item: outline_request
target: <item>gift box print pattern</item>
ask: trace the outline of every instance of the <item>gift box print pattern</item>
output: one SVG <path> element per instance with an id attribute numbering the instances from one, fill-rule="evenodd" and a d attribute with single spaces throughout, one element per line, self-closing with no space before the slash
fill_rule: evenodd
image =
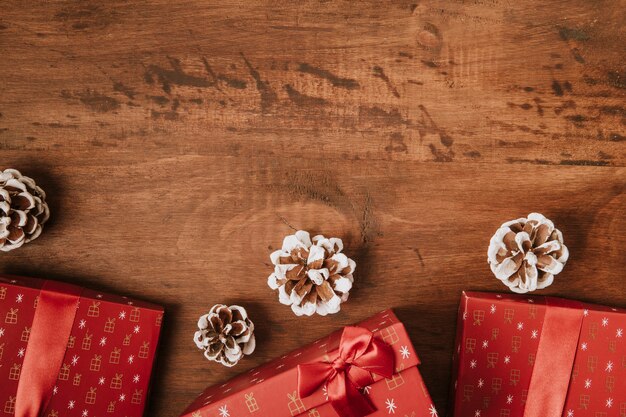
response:
<path id="1" fill-rule="evenodd" d="M 454 417 L 522 417 L 528 397 L 528 389 L 532 377 L 546 309 L 545 297 L 529 297 L 506 295 L 467 293 L 461 303 L 455 361 L 456 382 L 455 386 Z M 626 325 L 626 312 L 601 306 L 584 305 L 582 326 L 563 413 L 563 417 L 626 417 L 626 346 L 624 342 Z"/>
<path id="2" fill-rule="evenodd" d="M 299 398 L 297 390 L 297 365 L 330 358 L 337 347 L 341 335 L 339 331 L 260 367 L 249 371 L 221 385 L 210 387 L 182 414 L 186 417 L 229 417 L 253 415 L 281 417 L 338 417 L 330 402 L 324 389 L 319 389 L 311 397 Z M 437 417 L 437 412 L 417 368 L 419 361 L 402 323 L 388 310 L 377 315 L 357 325 L 372 331 L 376 337 L 391 345 L 395 354 L 396 372 L 391 379 L 375 378 L 376 382 L 362 390 L 377 408 L 372 417 L 395 415 L 403 417 Z"/>
<path id="3" fill-rule="evenodd" d="M 50 340 L 50 343 L 67 343 L 67 349 L 50 402 L 43 417 L 80 417 L 118 415 L 137 417 L 142 416 L 149 388 L 150 376 L 163 315 L 159 308 L 119 297 L 100 294 L 86 290 L 80 300 L 69 341 Z M 15 277 L 8 278 L 0 276 L 0 415 L 13 415 L 15 411 L 16 394 L 39 294 L 38 280 Z"/>

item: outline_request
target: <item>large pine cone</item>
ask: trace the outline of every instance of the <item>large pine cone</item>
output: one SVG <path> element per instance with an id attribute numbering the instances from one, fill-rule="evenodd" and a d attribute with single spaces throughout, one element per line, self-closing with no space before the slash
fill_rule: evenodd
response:
<path id="1" fill-rule="evenodd" d="M 279 289 L 279 300 L 282 304 L 290 305 L 294 313 L 299 316 L 304 315 L 310 316 L 316 313 L 322 315 L 337 313 L 340 309 L 340 304 L 348 299 L 349 292 L 353 284 L 353 275 L 356 265 L 354 261 L 341 252 L 343 248 L 342 240 L 337 238 L 326 238 L 321 235 L 315 236 L 311 242 L 309 232 L 303 231 L 298 231 L 294 234 L 284 238 L 282 249 L 272 253 L 270 257 L 272 262 L 275 266 L 274 272 L 268 277 L 268 285 L 273 289 Z"/>
<path id="2" fill-rule="evenodd" d="M 49 217 L 49 209 L 45 200 L 46 196 L 43 190 L 35 184 L 34 180 L 23 175 L 15 169 L 6 169 L 0 173 L 0 250 L 7 252 L 20 247 L 24 244 L 36 239 L 41 234 L 43 226 Z"/>
<path id="3" fill-rule="evenodd" d="M 544 288 L 552 284 L 555 275 L 561 272 L 569 256 L 568 248 L 564 245 L 562 234 L 549 219 L 538 213 L 530 213 L 528 217 L 506 222 L 499 228 L 491 239 L 488 252 L 488 261 L 492 271 L 498 279 L 502 280 L 513 292 L 524 293 Z"/>
<path id="4" fill-rule="evenodd" d="M 248 317 L 246 310 L 242 307 L 234 305 L 230 306 L 218 304 L 210 309 L 209 313 L 200 317 L 198 323 L 199 331 L 195 332 L 194 340 L 198 348 L 204 350 L 204 354 L 207 359 L 218 362 L 228 367 L 236 365 L 243 356 L 252 354 L 255 348 L 254 324 Z"/>

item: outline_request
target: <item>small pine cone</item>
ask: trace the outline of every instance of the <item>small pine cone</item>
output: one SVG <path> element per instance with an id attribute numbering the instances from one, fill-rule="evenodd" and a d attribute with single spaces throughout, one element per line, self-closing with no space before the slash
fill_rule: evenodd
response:
<path id="1" fill-rule="evenodd" d="M 519 293 L 524 293 L 547 287 L 552 284 L 555 275 L 561 272 L 569 256 L 568 248 L 564 245 L 562 234 L 549 219 L 538 213 L 530 213 L 527 218 L 522 218 L 506 222 L 499 228 L 491 239 L 488 251 L 488 259 L 492 272 L 514 292 Z"/>
<path id="2" fill-rule="evenodd" d="M 199 349 L 204 350 L 204 354 L 207 359 L 220 363 L 225 366 L 230 367 L 236 365 L 243 356 L 252 354 L 255 349 L 254 323 L 248 318 L 246 310 L 242 307 L 235 305 L 229 306 L 218 304 L 212 307 L 208 314 L 201 316 L 198 322 L 199 331 L 195 332 L 194 341 Z"/>
<path id="3" fill-rule="evenodd" d="M 348 300 L 349 292 L 353 284 L 353 273 L 357 264 L 341 252 L 343 248 L 343 240 L 336 238 L 326 238 L 321 235 L 315 236 L 311 242 L 309 232 L 303 231 L 297 231 L 294 235 L 290 235 L 284 238 L 282 249 L 272 253 L 270 257 L 272 262 L 275 266 L 274 271 L 268 278 L 268 285 L 273 289 L 279 289 L 279 300 L 282 304 L 289 305 L 297 316 L 305 315 L 310 316 L 316 313 L 322 315 L 337 313 L 340 309 L 340 304 Z"/>
<path id="4" fill-rule="evenodd" d="M 36 239 L 41 234 L 43 226 L 49 218 L 49 209 L 45 200 L 46 196 L 43 190 L 35 184 L 34 180 L 23 175 L 15 169 L 7 169 L 0 172 L 0 250 L 7 252 L 20 247 L 24 244 Z"/>

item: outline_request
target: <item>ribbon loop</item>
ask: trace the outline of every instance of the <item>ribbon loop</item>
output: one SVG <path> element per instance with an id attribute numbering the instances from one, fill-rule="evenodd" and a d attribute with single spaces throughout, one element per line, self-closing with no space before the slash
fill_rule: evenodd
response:
<path id="1" fill-rule="evenodd" d="M 382 341 L 375 339 L 369 330 L 359 327 L 345 327 L 341 337 L 337 356 L 327 362 L 320 362 L 298 365 L 298 394 L 303 398 L 311 395 L 322 386 L 326 386 L 329 399 L 333 407 L 338 414 L 345 417 L 364 417 L 376 411 L 366 396 L 358 390 L 374 382 L 372 373 L 388 378 L 392 377 L 394 370 L 394 354 L 390 347 Z"/>

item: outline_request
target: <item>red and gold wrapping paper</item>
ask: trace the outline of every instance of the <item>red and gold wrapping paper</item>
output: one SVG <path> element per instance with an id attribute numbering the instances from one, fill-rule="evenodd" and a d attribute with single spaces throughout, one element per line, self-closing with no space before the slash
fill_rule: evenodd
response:
<path id="1" fill-rule="evenodd" d="M 321 388 L 309 397 L 300 398 L 298 394 L 297 365 L 327 360 L 336 357 L 342 331 L 338 331 L 305 347 L 294 351 L 280 358 L 240 375 L 221 385 L 210 387 L 191 404 L 183 414 L 184 417 L 239 417 L 243 416 L 302 417 L 340 417 L 328 401 L 325 389 Z M 390 345 L 395 355 L 395 374 L 389 379 L 374 376 L 375 382 L 363 390 L 377 410 L 369 416 L 376 417 L 394 415 L 405 417 L 436 417 L 437 413 L 417 367 L 420 363 L 404 327 L 391 310 L 386 310 L 357 325 L 374 333 L 374 337 Z"/>
<path id="2" fill-rule="evenodd" d="M 626 417 L 626 310 L 549 297 L 467 292 L 463 294 L 459 311 L 456 348 L 454 356 L 453 394 L 451 415 L 455 417 L 526 417 L 540 415 L 544 417 Z M 561 405 L 555 408 L 551 401 Z M 569 353 L 568 343 L 571 347 L 571 358 Z"/>
<path id="3" fill-rule="evenodd" d="M 143 415 L 148 394 L 150 379 L 163 317 L 163 309 L 158 306 L 109 294 L 99 293 L 86 289 L 78 289 L 79 298 L 69 337 L 62 340 L 57 336 L 44 341 L 52 346 L 63 344 L 64 353 L 48 404 L 38 415 L 45 417 L 95 417 L 114 416 L 139 417 Z M 0 415 L 23 417 L 17 414 L 22 407 L 17 402 L 18 387 L 23 376 L 24 366 L 29 354 L 45 354 L 46 346 L 29 346 L 31 333 L 35 333 L 33 322 L 46 281 L 40 279 L 0 275 Z M 21 389 L 28 395 L 29 387 L 22 383 Z"/>

